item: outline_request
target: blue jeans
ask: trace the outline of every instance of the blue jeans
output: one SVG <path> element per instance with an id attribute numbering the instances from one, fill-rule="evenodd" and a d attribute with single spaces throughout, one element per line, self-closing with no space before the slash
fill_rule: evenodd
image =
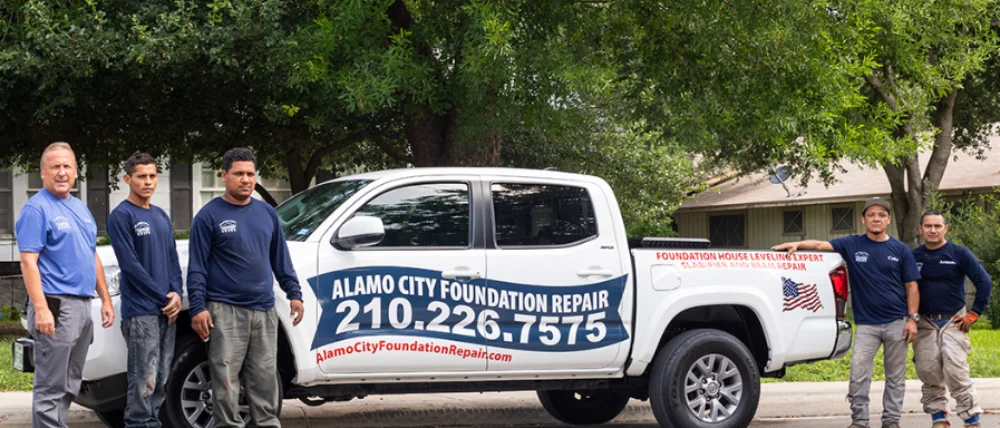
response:
<path id="1" fill-rule="evenodd" d="M 173 357 L 176 325 L 167 326 L 167 317 L 160 315 L 142 315 L 122 318 L 121 327 L 128 350 L 127 375 L 128 382 L 127 401 L 125 412 L 125 427 L 145 427 L 160 428 L 161 424 L 157 416 L 159 411 L 165 400 L 165 385 Z"/>

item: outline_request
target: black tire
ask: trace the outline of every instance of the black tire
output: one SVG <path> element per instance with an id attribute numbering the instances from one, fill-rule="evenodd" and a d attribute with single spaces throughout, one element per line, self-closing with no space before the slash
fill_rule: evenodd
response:
<path id="1" fill-rule="evenodd" d="M 611 421 L 620 414 L 629 402 L 630 397 L 606 390 L 594 391 L 580 391 L 549 390 L 536 392 L 545 410 L 554 418 L 564 423 L 578 425 L 601 424 Z"/>
<path id="2" fill-rule="evenodd" d="M 99 420 L 105 424 L 109 428 L 125 428 L 124 414 L 124 410 L 121 409 L 102 412 L 95 412 Z"/>
<path id="3" fill-rule="evenodd" d="M 211 399 L 204 400 L 207 407 L 200 416 L 196 418 L 193 424 L 188 421 L 186 411 L 182 405 L 182 400 L 191 400 L 196 398 L 192 390 L 185 390 L 185 382 L 196 370 L 200 370 L 206 381 L 210 383 L 210 376 L 207 366 L 207 345 L 193 335 L 180 341 L 177 346 L 172 369 L 165 388 L 166 398 L 161 414 L 169 424 L 164 425 L 176 428 L 212 428 L 205 426 L 212 416 L 211 407 Z M 279 401 L 276 414 L 280 417 L 283 402 L 284 384 L 280 378 L 278 384 Z M 241 410 L 245 422 L 250 426 L 249 414 Z M 245 404 L 245 401 L 241 395 L 240 403 L 242 408 Z M 211 388 L 209 385 L 208 390 L 210 395 Z"/>
<path id="4" fill-rule="evenodd" d="M 750 425 L 757 409 L 760 395 L 760 378 L 756 362 L 745 345 L 731 334 L 716 329 L 699 329 L 685 332 L 670 340 L 659 352 L 654 362 L 649 381 L 650 403 L 655 416 L 661 426 L 673 428 L 744 428 Z M 714 414 L 713 405 L 719 409 L 728 409 L 728 417 L 720 410 Z M 689 372 L 696 378 L 697 382 L 688 379 Z M 732 368 L 738 369 L 738 380 L 733 373 Z M 722 375 L 705 375 L 718 372 Z M 741 386 L 736 390 L 737 380 Z M 696 388 L 690 392 L 685 392 L 690 388 Z M 707 420 L 698 417 L 699 411 L 701 415 Z M 689 408 L 690 402 L 695 408 Z M 708 406 L 702 407 L 703 401 Z"/>

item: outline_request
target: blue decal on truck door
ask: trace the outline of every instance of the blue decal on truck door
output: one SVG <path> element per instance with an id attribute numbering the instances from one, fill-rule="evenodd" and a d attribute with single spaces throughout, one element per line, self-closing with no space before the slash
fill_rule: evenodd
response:
<path id="1" fill-rule="evenodd" d="M 318 297 L 322 311 L 312 350 L 340 341 L 364 336 L 401 335 L 437 338 L 501 348 L 550 352 L 568 352 L 595 349 L 621 342 L 628 338 L 618 311 L 627 279 L 623 276 L 598 283 L 576 286 L 545 286 L 488 280 L 453 281 L 442 278 L 440 271 L 391 266 L 378 266 L 333 271 L 309 279 L 309 283 Z"/>

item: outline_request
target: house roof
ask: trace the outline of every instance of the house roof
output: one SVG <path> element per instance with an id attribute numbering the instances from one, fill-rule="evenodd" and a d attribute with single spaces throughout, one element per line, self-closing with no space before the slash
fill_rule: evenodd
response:
<path id="1" fill-rule="evenodd" d="M 875 196 L 888 197 L 892 191 L 883 170 L 850 164 L 843 164 L 845 172 L 836 174 L 836 181 L 827 188 L 819 179 L 813 179 L 803 188 L 794 177 L 787 180 L 788 192 L 779 184 L 771 184 L 767 172 L 758 172 L 719 184 L 685 202 L 679 207 L 678 212 L 716 211 L 765 207 L 805 205 L 856 201 Z M 979 160 L 974 156 L 961 152 L 954 152 L 946 169 L 939 188 L 942 193 L 954 194 L 966 191 L 984 192 L 1000 185 L 1000 136 L 993 135 L 989 139 L 991 147 L 985 151 L 985 159 Z M 920 153 L 921 172 L 926 169 L 930 153 Z"/>

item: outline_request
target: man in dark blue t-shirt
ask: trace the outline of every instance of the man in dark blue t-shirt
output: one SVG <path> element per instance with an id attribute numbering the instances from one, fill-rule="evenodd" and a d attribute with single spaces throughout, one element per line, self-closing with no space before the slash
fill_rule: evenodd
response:
<path id="1" fill-rule="evenodd" d="M 204 340 L 210 337 L 209 355 L 216 426 L 243 427 L 238 407 L 241 379 L 241 372 L 247 400 L 256 427 L 279 427 L 280 423 L 276 415 L 278 406 L 277 351 L 278 323 L 273 285 L 275 276 L 289 301 L 293 327 L 300 322 L 303 315 L 302 294 L 278 217 L 273 207 L 252 197 L 256 181 L 255 157 L 249 149 L 235 147 L 224 154 L 222 176 L 226 193 L 203 206 L 194 219 L 190 235 L 190 255 L 188 273 L 188 287 L 192 327 Z"/>
<path id="2" fill-rule="evenodd" d="M 918 307 L 920 301 L 917 282 L 920 276 L 909 247 L 900 241 L 889 236 L 886 232 L 890 222 L 890 203 L 884 199 L 874 198 L 866 201 L 862 213 L 862 221 L 866 228 L 866 234 L 845 236 L 828 242 L 813 240 L 781 244 L 772 248 L 791 252 L 802 250 L 835 251 L 843 257 L 848 268 L 854 317 L 857 326 L 853 348 L 848 398 L 851 402 L 852 424 L 849 428 L 863 428 L 869 425 L 869 396 L 874 357 L 880 346 L 884 346 L 885 388 L 882 419 L 882 428 L 898 428 L 904 397 L 907 347 L 917 336 Z"/>
<path id="3" fill-rule="evenodd" d="M 129 196 L 110 213 L 108 220 L 108 234 L 121 271 L 121 328 L 127 347 L 127 398 L 124 418 L 126 427 L 161 427 L 158 412 L 165 399 L 165 383 L 172 363 L 176 327 L 174 323 L 181 309 L 182 279 L 170 218 L 162 209 L 149 203 L 158 183 L 157 165 L 151 154 L 135 153 L 126 160 L 124 180 L 130 190 Z"/>
<path id="4" fill-rule="evenodd" d="M 940 211 L 930 210 L 921 216 L 921 234 L 925 243 L 912 251 L 922 277 L 919 283 L 921 296 L 919 330 L 914 346 L 914 361 L 917 373 L 923 383 L 922 392 L 923 409 L 932 416 L 933 428 L 948 428 L 948 390 L 956 401 L 956 412 L 968 427 L 979 427 L 982 410 L 971 378 L 967 358 L 972 347 L 967 332 L 985 308 L 990 297 L 993 283 L 985 270 L 970 250 L 945 240 L 948 229 L 945 217 Z M 965 281 L 968 276 L 977 289 L 971 310 L 966 311 Z"/>

